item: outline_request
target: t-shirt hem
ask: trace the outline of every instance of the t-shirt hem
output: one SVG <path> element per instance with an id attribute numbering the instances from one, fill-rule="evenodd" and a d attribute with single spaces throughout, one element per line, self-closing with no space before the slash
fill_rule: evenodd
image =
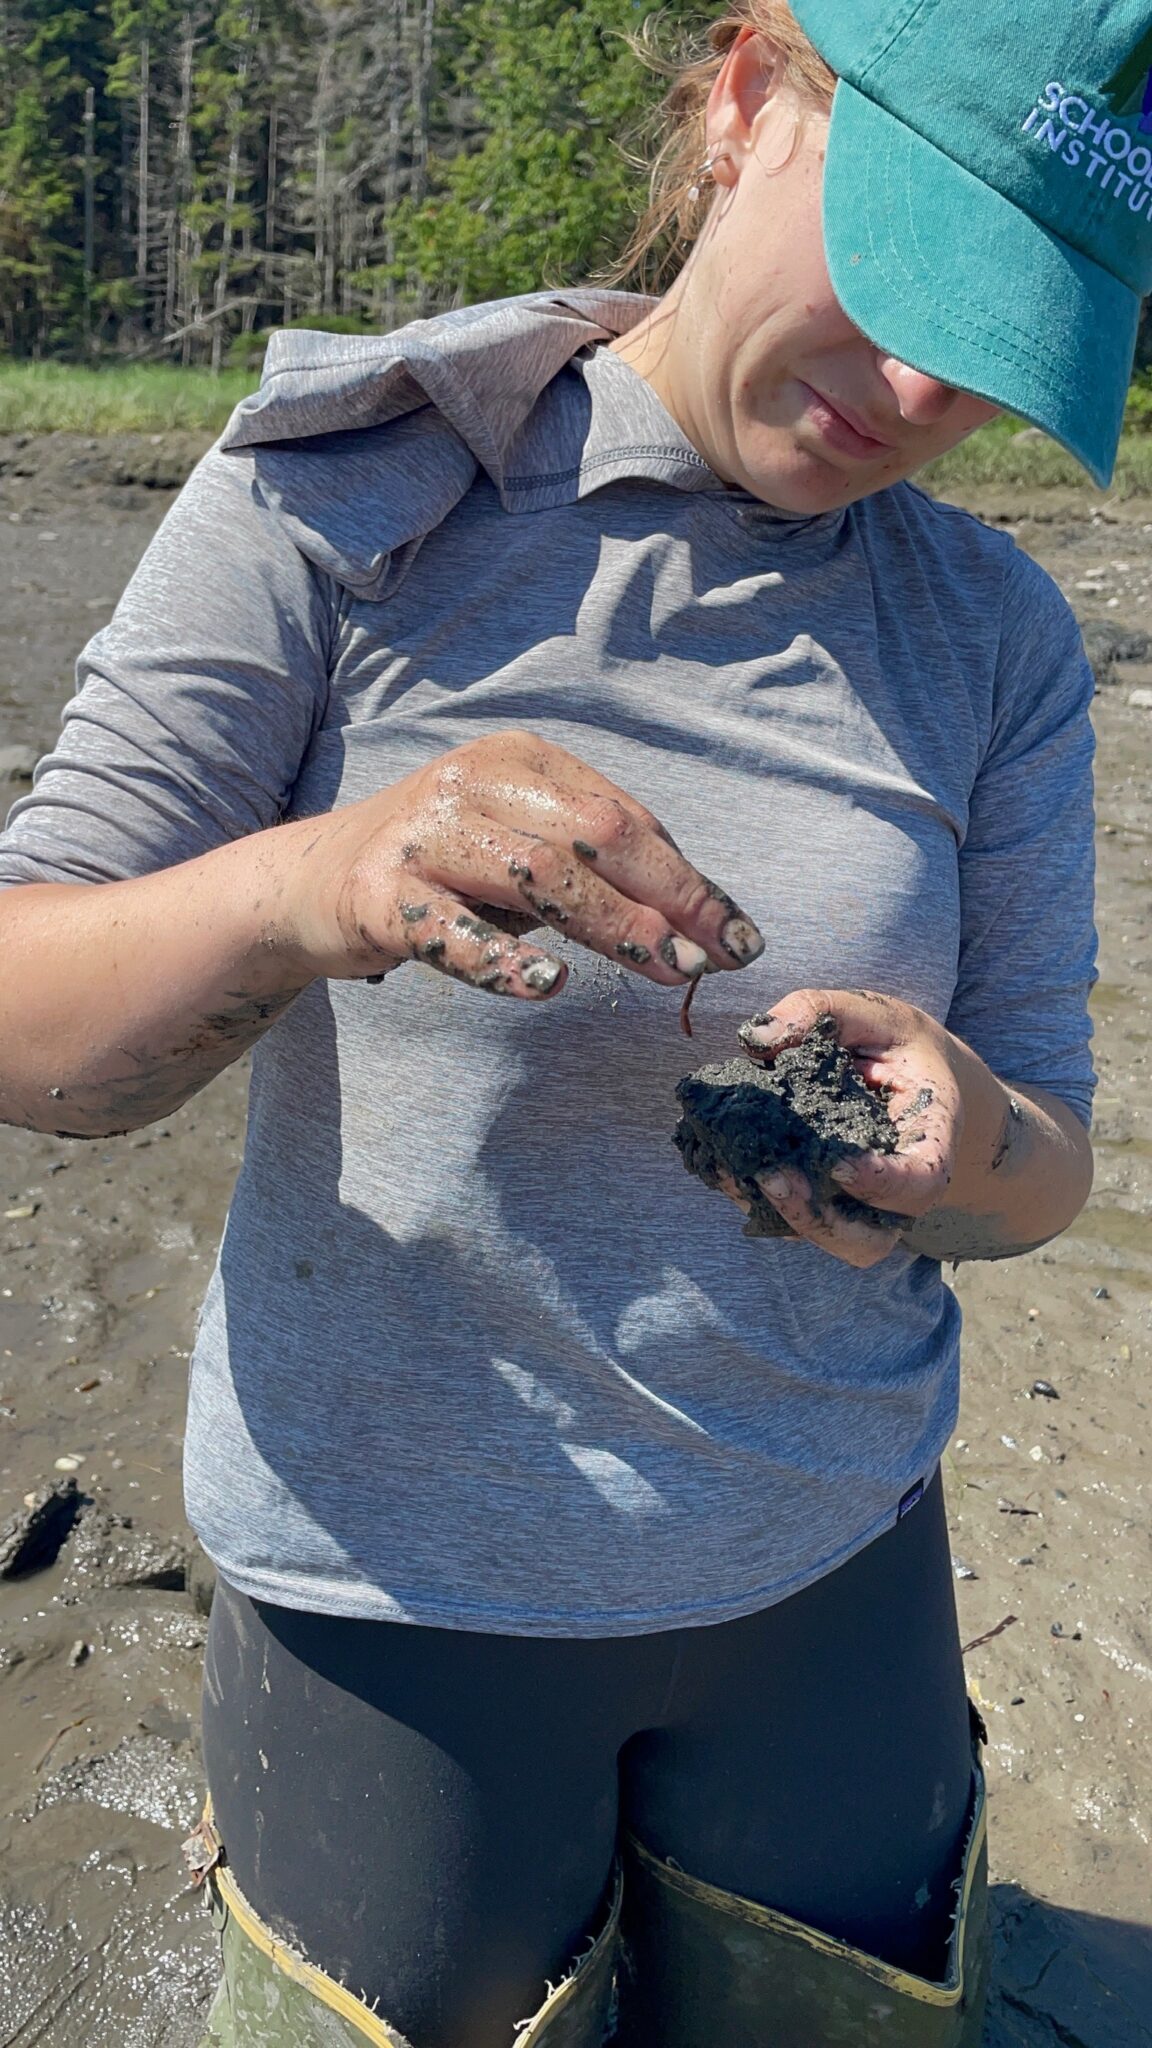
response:
<path id="1" fill-rule="evenodd" d="M 549 1638 L 612 1638 L 718 1625 L 756 1613 L 804 1590 L 845 1563 L 898 1523 L 901 1502 L 922 1482 L 927 1487 L 936 1470 L 935 1460 L 926 1471 L 912 1476 L 886 1513 L 818 1561 L 784 1578 L 765 1582 L 732 1599 L 713 1603 L 680 1603 L 634 1610 L 571 1610 L 562 1614 L 497 1608 L 493 1605 L 394 1595 L 366 1580 L 355 1581 L 244 1565 L 206 1548 L 221 1576 L 240 1594 L 272 1605 L 345 1619 L 372 1620 L 472 1633 Z"/>

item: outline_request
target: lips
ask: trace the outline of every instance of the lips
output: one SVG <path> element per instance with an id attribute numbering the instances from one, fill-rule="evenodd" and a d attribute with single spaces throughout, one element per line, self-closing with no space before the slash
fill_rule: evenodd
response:
<path id="1" fill-rule="evenodd" d="M 807 396 L 806 414 L 825 440 L 841 452 L 860 459 L 873 458 L 893 451 L 897 444 L 873 431 L 866 419 L 839 400 L 834 400 L 807 384 L 801 384 Z"/>

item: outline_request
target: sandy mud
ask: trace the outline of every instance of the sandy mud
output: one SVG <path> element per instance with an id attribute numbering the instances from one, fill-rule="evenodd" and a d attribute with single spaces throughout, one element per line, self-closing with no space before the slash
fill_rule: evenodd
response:
<path id="1" fill-rule="evenodd" d="M 964 1415 L 946 1459 L 961 1621 L 971 1685 L 988 1723 L 997 1963 L 985 2048 L 1152 2048 L 1152 1585 L 1149 1331 L 1152 1318 L 1152 783 L 1152 504 L 1111 504 L 1097 493 L 1048 492 L 1032 502 L 987 493 L 976 509 L 1010 527 L 1057 577 L 1088 624 L 1099 675 L 1102 979 L 1095 1001 L 1101 1074 L 1095 1195 L 1075 1230 L 1034 1257 L 960 1273 L 968 1330 Z M 239 1153 L 245 1075 L 237 1068 L 167 1122 L 139 1135 L 88 1145 L 0 1130 L 0 1523 L 42 1487 L 73 1475 L 86 1505 L 54 1561 L 0 1584 L 0 2048 L 192 2048 L 215 1976 L 212 1941 L 178 1854 L 201 1797 L 196 1732 L 206 1587 L 180 1505 L 179 1456 L 188 1349 Z M 0 441 L 0 776 L 50 742 L 79 646 L 108 615 L 196 446 L 189 440 Z M 20 784 L 0 785 L 0 809 Z"/>
<path id="2" fill-rule="evenodd" d="M 837 1164 L 870 1151 L 894 1152 L 898 1135 L 880 1094 L 865 1086 L 837 1038 L 834 1017 L 820 1017 L 799 1043 L 780 1052 L 769 1067 L 739 1057 L 701 1068 L 682 1079 L 675 1090 L 682 1114 L 672 1134 L 686 1168 L 714 1190 L 734 1187 L 749 1206 L 745 1237 L 793 1236 L 791 1227 L 760 1191 L 759 1177 L 781 1167 L 803 1174 L 817 1215 L 830 1208 L 853 1220 L 885 1227 L 880 1211 L 845 1194 L 831 1176 Z"/>

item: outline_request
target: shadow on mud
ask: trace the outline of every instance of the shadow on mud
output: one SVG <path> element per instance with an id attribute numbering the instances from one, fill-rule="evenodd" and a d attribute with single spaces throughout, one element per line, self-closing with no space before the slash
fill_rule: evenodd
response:
<path id="1" fill-rule="evenodd" d="M 1149 2048 L 1152 2043 L 1152 1926 L 1054 1906 L 1009 1882 L 991 1886 L 994 1957 L 991 1995 L 983 2048 Z"/>

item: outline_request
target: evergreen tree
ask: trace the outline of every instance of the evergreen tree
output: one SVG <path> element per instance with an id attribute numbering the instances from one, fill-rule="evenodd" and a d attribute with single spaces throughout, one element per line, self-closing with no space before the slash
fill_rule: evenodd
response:
<path id="1" fill-rule="evenodd" d="M 463 302 L 580 278 L 616 258 L 643 199 L 643 182 L 631 160 L 659 90 L 625 39 L 654 9 L 655 0 L 592 0 L 557 6 L 554 0 L 469 0 L 459 11 L 450 66 L 459 89 L 472 88 L 477 135 L 474 146 L 432 164 L 428 199 L 402 207 L 396 228 L 400 259 L 437 298 Z M 669 21 L 698 16 L 698 8 L 672 4 L 659 10 Z"/>

